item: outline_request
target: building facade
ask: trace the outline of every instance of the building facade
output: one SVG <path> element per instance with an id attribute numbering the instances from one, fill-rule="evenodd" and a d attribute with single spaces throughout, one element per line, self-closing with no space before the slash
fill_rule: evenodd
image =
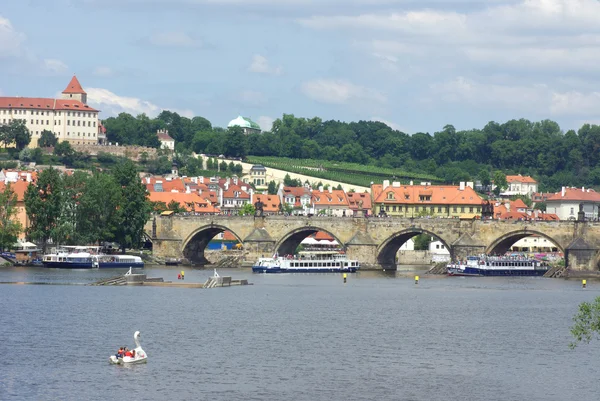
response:
<path id="1" fill-rule="evenodd" d="M 508 188 L 499 195 L 507 197 L 518 195 L 523 195 L 531 197 L 535 193 L 538 191 L 538 185 L 536 181 L 532 177 L 528 176 L 524 176 L 520 175 L 507 175 L 506 177 Z"/>
<path id="2" fill-rule="evenodd" d="M 562 220 L 577 220 L 580 207 L 584 213 L 585 220 L 597 220 L 599 215 L 598 210 L 600 206 L 600 194 L 589 188 L 572 188 L 562 187 L 562 191 L 553 195 L 546 200 L 546 212 L 557 215 Z"/>
<path id="3" fill-rule="evenodd" d="M 373 204 L 374 208 L 373 213 L 382 216 L 393 216 L 415 218 L 420 217 L 461 218 L 469 219 L 481 216 L 482 206 L 483 201 L 473 188 L 461 182 L 459 186 L 439 185 L 432 186 L 427 183 L 423 185 L 403 185 L 398 182 L 393 182 L 391 186 L 389 181 L 385 180 L 382 184 L 376 184 L 372 185 Z"/>
<path id="4" fill-rule="evenodd" d="M 0 124 L 10 124 L 11 121 L 19 119 L 24 121 L 27 128 L 31 134 L 31 140 L 29 147 L 36 147 L 43 131 L 47 130 L 53 133 L 59 141 L 66 141 L 72 144 L 98 144 L 99 122 L 98 117 L 99 111 L 87 105 L 87 94 L 74 75 L 68 85 L 62 93 L 62 99 L 18 97 L 0 97 Z"/>
<path id="5" fill-rule="evenodd" d="M 161 149 L 165 149 L 169 150 L 174 151 L 175 147 L 175 140 L 169 135 L 168 130 L 162 129 L 164 130 L 158 130 L 157 132 L 157 136 L 161 144 Z"/>

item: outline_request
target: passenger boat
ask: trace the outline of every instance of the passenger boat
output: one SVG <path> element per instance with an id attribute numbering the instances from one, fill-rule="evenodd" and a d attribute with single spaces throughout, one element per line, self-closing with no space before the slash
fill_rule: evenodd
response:
<path id="1" fill-rule="evenodd" d="M 252 271 L 256 273 L 307 273 L 356 272 L 360 267 L 358 260 L 348 260 L 345 254 L 335 253 L 320 253 L 318 254 L 307 254 L 296 256 L 289 255 L 284 257 L 280 257 L 276 254 L 269 258 L 259 258 L 256 264 L 252 267 Z"/>
<path id="2" fill-rule="evenodd" d="M 465 262 L 451 263 L 447 265 L 447 273 L 451 276 L 542 276 L 551 268 L 547 263 L 534 259 L 517 256 L 493 256 L 482 255 L 478 256 L 468 256 Z"/>
<path id="3" fill-rule="evenodd" d="M 100 247 L 94 246 L 61 246 L 53 253 L 47 254 L 43 256 L 42 263 L 45 267 L 50 268 L 81 269 L 104 268 L 144 268 L 144 263 L 140 256 L 124 255 L 105 255 L 99 252 Z"/>

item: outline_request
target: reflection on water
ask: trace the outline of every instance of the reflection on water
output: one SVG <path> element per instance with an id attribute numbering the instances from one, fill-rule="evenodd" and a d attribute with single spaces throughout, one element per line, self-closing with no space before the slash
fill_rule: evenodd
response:
<path id="1" fill-rule="evenodd" d="M 469 278 L 421 275 L 419 284 L 402 272 L 362 272 L 349 275 L 345 285 L 340 274 L 253 274 L 248 270 L 222 269 L 219 274 L 248 279 L 255 285 L 211 290 L 149 287 L 95 287 L 80 285 L 0 285 L 0 355 L 4 356 L 0 373 L 0 399 L 31 400 L 102 400 L 125 397 L 148 400 L 383 400 L 596 400 L 600 385 L 597 380 L 600 351 L 597 343 L 569 350 L 569 328 L 578 303 L 600 294 L 600 283 L 582 291 L 580 282 L 535 278 Z M 95 270 L 81 271 L 14 268 L 0 270 L 0 282 L 88 283 L 124 272 Z M 141 344 L 149 356 L 147 365 L 127 367 L 108 365 L 108 357 L 122 345 L 133 346 L 133 331 L 141 330 Z M 177 272 L 185 270 L 185 282 L 203 282 L 213 271 L 176 267 L 148 267 L 146 274 L 177 282 Z"/>

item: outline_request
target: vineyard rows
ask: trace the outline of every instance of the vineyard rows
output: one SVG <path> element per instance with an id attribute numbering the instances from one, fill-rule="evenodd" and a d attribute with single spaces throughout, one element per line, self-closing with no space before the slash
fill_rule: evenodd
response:
<path id="1" fill-rule="evenodd" d="M 277 157 L 267 157 L 249 156 L 246 161 L 253 164 L 261 164 L 267 167 L 274 168 L 290 172 L 359 186 L 370 187 L 371 183 L 381 183 L 384 179 L 395 180 L 419 180 L 433 182 L 440 181 L 439 178 L 425 174 L 411 173 L 400 170 L 381 168 L 373 166 L 342 162 L 335 162 L 322 160 L 302 159 L 296 159 Z"/>

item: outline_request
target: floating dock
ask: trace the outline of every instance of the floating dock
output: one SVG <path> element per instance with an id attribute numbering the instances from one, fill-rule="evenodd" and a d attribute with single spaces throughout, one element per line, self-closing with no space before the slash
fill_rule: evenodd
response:
<path id="1" fill-rule="evenodd" d="M 122 286 L 126 285 L 131 286 L 144 286 L 167 287 L 194 288 L 212 288 L 236 286 L 247 285 L 251 285 L 246 279 L 242 280 L 235 280 L 228 276 L 215 276 L 209 277 L 205 283 L 175 282 L 168 281 L 166 282 L 161 278 L 148 278 L 146 274 L 126 274 L 101 280 L 88 285 L 97 286 Z"/>

